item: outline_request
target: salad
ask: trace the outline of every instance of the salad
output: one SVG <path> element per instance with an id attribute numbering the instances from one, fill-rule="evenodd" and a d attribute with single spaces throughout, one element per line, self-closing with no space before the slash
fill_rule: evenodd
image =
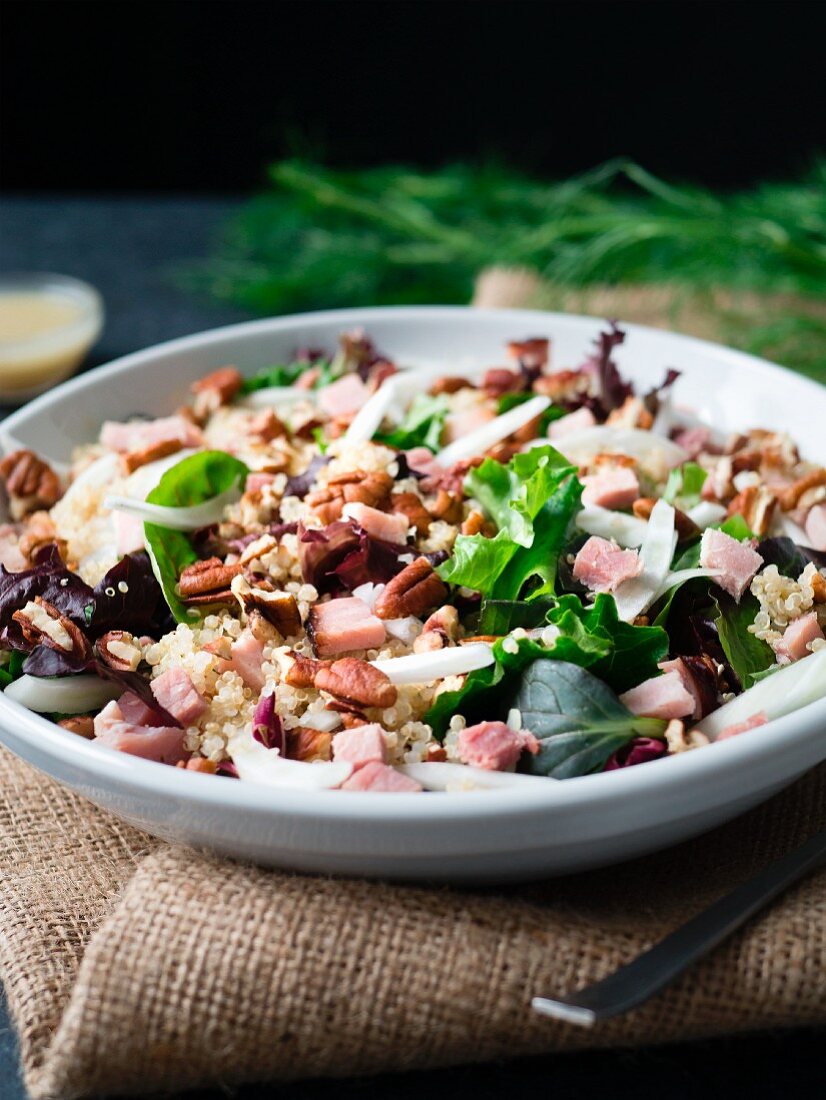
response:
<path id="1" fill-rule="evenodd" d="M 556 367 L 548 338 L 513 340 L 497 366 L 468 377 L 442 367 L 396 365 L 361 331 L 345 333 L 336 350 L 299 348 L 292 359 L 245 377 L 231 365 L 209 372 L 192 386 L 192 401 L 168 416 L 103 423 L 98 443 L 79 448 L 66 472 L 24 449 L 0 461 L 11 520 L 0 528 L 0 682 L 8 698 L 101 745 L 186 770 L 304 789 L 412 792 L 540 783 L 633 766 L 741 735 L 826 694 L 826 468 L 806 462 L 787 433 L 755 429 L 724 438 L 677 405 L 679 371 L 668 370 L 659 386 L 642 393 L 620 373 L 614 354 L 625 333 L 612 322 L 579 365 Z"/>

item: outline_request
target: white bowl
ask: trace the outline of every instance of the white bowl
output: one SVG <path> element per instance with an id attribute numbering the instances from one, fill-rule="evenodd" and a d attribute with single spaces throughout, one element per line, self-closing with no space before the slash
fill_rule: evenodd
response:
<path id="1" fill-rule="evenodd" d="M 636 856 L 696 835 L 760 802 L 826 757 L 826 699 L 755 731 L 699 750 L 608 773 L 513 789 L 427 795 L 288 791 L 192 773 L 132 757 L 80 739 L 0 696 L 0 741 L 31 764 L 129 822 L 159 836 L 270 865 L 322 872 L 450 881 L 497 881 L 579 870 Z M 102 420 L 138 413 L 165 414 L 186 398 L 189 382 L 213 368 L 232 362 L 248 372 L 288 357 L 297 345 L 331 347 L 342 330 L 363 324 L 380 348 L 399 360 L 440 360 L 469 369 L 500 363 L 505 341 L 526 336 L 550 335 L 555 367 L 577 365 L 600 328 L 600 320 L 547 313 L 427 307 L 347 310 L 252 322 L 181 339 L 129 356 L 62 385 L 14 414 L 0 428 L 4 449 L 23 445 L 63 462 L 76 444 L 96 438 Z M 682 370 L 676 400 L 724 431 L 759 426 L 789 430 L 809 458 L 826 461 L 826 388 L 758 359 L 699 340 L 630 325 L 626 342 L 616 353 L 621 366 L 642 386 L 660 380 L 667 365 Z"/>

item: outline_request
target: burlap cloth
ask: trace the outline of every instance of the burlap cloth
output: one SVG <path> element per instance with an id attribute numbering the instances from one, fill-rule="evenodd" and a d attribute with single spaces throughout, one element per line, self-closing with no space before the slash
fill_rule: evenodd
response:
<path id="1" fill-rule="evenodd" d="M 603 975 L 766 864 L 826 826 L 826 764 L 765 805 L 697 841 L 615 868 L 496 892 L 395 886 L 271 872 L 167 845 L 116 821 L 0 749 L 0 971 L 19 1036 L 27 1086 L 33 1097 L 65 1100 L 102 1093 L 147 1092 L 209 1084 L 398 1070 L 593 1046 L 641 1045 L 779 1026 L 810 1026 L 826 1022 L 826 872 L 811 875 L 650 1005 L 588 1031 L 531 1015 L 530 995 L 566 991 Z"/>

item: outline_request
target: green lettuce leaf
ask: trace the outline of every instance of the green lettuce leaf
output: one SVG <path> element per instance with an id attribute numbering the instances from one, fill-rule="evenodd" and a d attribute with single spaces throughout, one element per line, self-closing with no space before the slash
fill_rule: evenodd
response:
<path id="1" fill-rule="evenodd" d="M 146 497 L 148 503 L 172 507 L 186 507 L 202 503 L 239 485 L 243 486 L 249 471 L 245 464 L 233 456 L 223 451 L 206 451 L 194 454 L 180 461 L 165 472 L 157 485 Z M 198 616 L 198 612 L 185 606 L 179 598 L 176 588 L 179 575 L 185 567 L 199 559 L 188 534 L 151 523 L 144 523 L 144 536 L 153 571 L 161 587 L 168 606 L 178 622 L 190 623 Z"/>
<path id="2" fill-rule="evenodd" d="M 447 398 L 443 395 L 433 396 L 418 394 L 414 399 L 403 421 L 391 432 L 374 436 L 377 441 L 405 450 L 420 446 L 428 447 L 434 453 L 439 449 L 445 421 L 449 408 Z"/>
<path id="3" fill-rule="evenodd" d="M 638 717 L 630 713 L 610 688 L 590 672 L 575 664 L 562 661 L 535 661 L 524 672 L 511 704 L 521 711 L 523 726 L 534 734 L 540 742 L 540 752 L 525 761 L 524 770 L 530 773 L 564 779 L 600 771 L 612 754 L 636 737 L 662 737 L 667 723 L 663 720 Z"/>
<path id="4" fill-rule="evenodd" d="M 496 524 L 500 531 L 505 530 L 514 541 L 525 547 L 530 547 L 533 540 L 533 521 L 566 476 L 577 472 L 576 468 L 549 444 L 515 455 L 506 465 L 489 458 L 468 472 L 465 481 L 466 492 L 477 499 L 486 513 Z"/>
<path id="5" fill-rule="evenodd" d="M 689 461 L 671 470 L 663 494 L 663 498 L 670 503 L 685 511 L 697 505 L 701 499 L 701 491 L 708 475 L 706 470 L 697 464 Z"/>

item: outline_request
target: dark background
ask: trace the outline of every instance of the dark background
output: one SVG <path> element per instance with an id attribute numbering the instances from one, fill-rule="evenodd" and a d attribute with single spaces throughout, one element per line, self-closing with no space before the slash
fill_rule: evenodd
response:
<path id="1" fill-rule="evenodd" d="M 321 157 L 342 168 L 397 160 L 432 166 L 456 158 L 496 157 L 538 173 L 562 177 L 623 153 L 656 172 L 725 188 L 798 174 L 826 144 L 822 106 L 826 5 L 815 3 L 476 2 L 241 2 L 95 3 L 4 0 L 0 7 L 2 23 L 2 181 L 6 191 L 244 192 L 262 183 L 266 161 L 297 152 Z"/>

